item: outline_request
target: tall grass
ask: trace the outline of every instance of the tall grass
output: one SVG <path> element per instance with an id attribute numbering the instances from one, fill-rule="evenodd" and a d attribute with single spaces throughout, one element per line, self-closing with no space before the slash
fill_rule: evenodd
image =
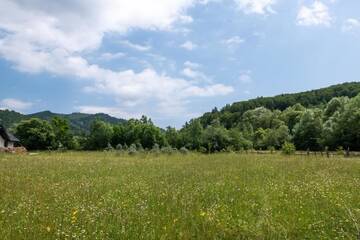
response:
<path id="1" fill-rule="evenodd" d="M 360 159 L 330 158 L 300 156 L 219 154 L 213 155 L 170 155 L 143 154 L 132 156 L 110 153 L 70 153 L 42 153 L 32 156 L 0 155 L 0 239 L 199 239 L 357 239 L 360 232 Z"/>

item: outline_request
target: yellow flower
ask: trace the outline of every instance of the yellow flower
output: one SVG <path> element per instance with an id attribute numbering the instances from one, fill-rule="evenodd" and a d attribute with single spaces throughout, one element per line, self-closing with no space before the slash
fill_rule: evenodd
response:
<path id="1" fill-rule="evenodd" d="M 202 211 L 200 212 L 200 216 L 204 217 L 206 214 L 206 212 Z"/>
<path id="2" fill-rule="evenodd" d="M 50 233 L 51 229 L 48 225 L 46 229 L 48 233 L 49 231 Z"/>

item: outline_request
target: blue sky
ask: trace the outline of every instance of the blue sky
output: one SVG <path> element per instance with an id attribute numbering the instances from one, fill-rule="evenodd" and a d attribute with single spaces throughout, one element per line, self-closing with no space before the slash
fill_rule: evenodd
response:
<path id="1" fill-rule="evenodd" d="M 0 5 L 0 107 L 28 113 L 46 110 L 64 113 L 79 112 L 92 113 L 103 112 L 121 118 L 139 117 L 144 114 L 151 117 L 155 123 L 163 127 L 170 125 L 179 127 L 191 118 L 198 116 L 216 106 L 221 107 L 228 103 L 260 96 L 269 96 L 287 92 L 295 92 L 328 86 L 337 83 L 360 80 L 359 56 L 360 52 L 360 1 L 354 0 L 157 0 L 150 1 L 146 0 L 64 0 L 53 2 L 45 0 L 1 0 Z"/>

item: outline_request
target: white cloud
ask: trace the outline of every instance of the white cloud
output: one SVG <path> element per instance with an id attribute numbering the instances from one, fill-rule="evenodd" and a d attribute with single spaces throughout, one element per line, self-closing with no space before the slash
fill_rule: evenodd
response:
<path id="1" fill-rule="evenodd" d="M 275 12 L 272 7 L 272 6 L 276 4 L 276 0 L 235 0 L 236 5 L 237 4 L 239 9 L 247 14 L 260 14 L 262 15 L 271 13 L 270 14 L 276 13 Z"/>
<path id="2" fill-rule="evenodd" d="M 332 19 L 330 15 L 328 7 L 320 1 L 316 0 L 312 5 L 308 6 L 302 5 L 298 13 L 297 20 L 297 24 L 303 26 L 319 26 L 321 25 L 326 26 L 330 26 L 332 21 Z"/>
<path id="3" fill-rule="evenodd" d="M 186 15 L 180 17 L 180 22 L 184 24 L 188 24 L 193 22 L 194 21 L 192 17 L 190 16 L 184 16 Z"/>
<path id="4" fill-rule="evenodd" d="M 194 43 L 190 41 L 188 41 L 184 42 L 181 46 L 180 44 L 180 47 L 185 49 L 189 51 L 191 51 L 197 48 L 197 45 Z"/>
<path id="5" fill-rule="evenodd" d="M 109 61 L 125 57 L 126 55 L 126 54 L 121 52 L 113 53 L 106 52 L 106 53 L 101 54 L 101 59 L 106 60 L 104 61 Z"/>
<path id="6" fill-rule="evenodd" d="M 0 101 L 0 109 L 7 109 L 11 110 L 20 111 L 26 110 L 33 106 L 33 103 L 20 100 L 18 99 L 8 98 Z"/>
<path id="7" fill-rule="evenodd" d="M 119 102 L 135 102 L 137 107 L 150 101 L 154 101 L 155 100 L 161 104 L 158 105 L 171 104 L 182 105 L 183 101 L 191 97 L 205 97 L 219 95 L 225 95 L 232 92 L 234 88 L 220 84 L 201 87 L 193 84 L 192 82 L 179 78 L 174 78 L 170 77 L 165 74 L 160 75 L 151 69 L 145 69 L 144 71 L 137 73 L 131 70 L 119 72 L 114 72 L 102 69 L 94 68 L 92 70 L 90 65 L 89 74 L 91 74 L 98 79 L 94 85 L 87 87 L 87 91 L 111 95 L 119 99 Z M 218 89 L 215 95 L 213 89 Z"/>
<path id="8" fill-rule="evenodd" d="M 201 67 L 202 66 L 198 63 L 192 62 L 190 61 L 186 61 L 184 64 L 184 66 L 189 68 L 196 69 Z"/>
<path id="9" fill-rule="evenodd" d="M 350 18 L 346 20 L 343 25 L 342 30 L 345 32 L 351 32 L 357 29 L 360 30 L 360 20 L 352 18 Z"/>
<path id="10" fill-rule="evenodd" d="M 238 36 L 233 36 L 235 37 L 232 37 L 228 39 L 223 40 L 222 43 L 228 46 L 229 47 L 231 47 L 239 45 L 242 43 L 246 42 L 245 41 L 244 39 Z"/>
<path id="11" fill-rule="evenodd" d="M 198 82 L 202 82 L 202 81 L 210 83 L 211 81 L 211 79 L 202 72 L 197 70 L 192 69 L 192 68 L 187 67 L 182 70 L 182 74 L 185 76 Z"/>
<path id="12" fill-rule="evenodd" d="M 219 84 L 200 86 L 193 82 L 180 78 L 175 78 L 163 73 L 158 73 L 150 67 L 136 72 L 131 69 L 123 71 L 117 71 L 103 68 L 95 64 L 90 64 L 84 56 L 99 48 L 102 43 L 104 35 L 108 33 L 124 35 L 131 29 L 162 30 L 172 30 L 174 23 L 178 22 L 191 21 L 185 13 L 197 0 L 175 0 L 171 1 L 155 0 L 151 1 L 145 0 L 86 0 L 62 1 L 34 0 L 30 1 L 18 0 L 0 0 L 0 28 L 4 33 L 0 40 L 0 56 L 13 63 L 17 69 L 24 72 L 35 73 L 46 72 L 59 75 L 67 75 L 81 79 L 86 79 L 86 91 L 109 95 L 118 101 L 123 112 L 128 112 L 135 106 L 139 109 L 150 102 L 154 103 L 156 111 L 167 113 L 181 113 L 175 111 L 185 111 L 187 102 L 190 97 L 202 97 L 228 94 L 233 91 L 232 87 Z M 141 51 L 149 50 L 150 46 L 144 46 L 125 41 L 123 44 Z M 120 53 L 116 54 L 106 53 L 102 56 L 108 59 L 121 57 Z M 183 45 L 188 50 L 196 49 L 196 45 L 189 41 Z"/>
<path id="13" fill-rule="evenodd" d="M 241 73 L 239 77 L 239 81 L 242 83 L 251 83 L 253 80 L 251 75 L 251 71 L 245 71 Z"/>
<path id="14" fill-rule="evenodd" d="M 199 70 L 200 67 L 201 69 L 201 65 L 197 63 L 189 62 L 191 61 L 186 61 L 184 64 L 184 68 L 182 71 L 182 75 L 193 80 L 197 82 L 204 82 L 211 83 L 212 81 L 213 80 L 204 73 Z"/>
<path id="15" fill-rule="evenodd" d="M 139 51 L 147 51 L 151 50 L 151 46 L 147 45 L 145 45 L 135 44 L 129 41 L 126 40 L 124 41 L 119 42 L 123 45 L 136 50 Z"/>

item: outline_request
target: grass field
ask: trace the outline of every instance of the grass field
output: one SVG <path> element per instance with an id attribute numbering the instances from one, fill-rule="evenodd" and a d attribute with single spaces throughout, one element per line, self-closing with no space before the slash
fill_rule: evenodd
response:
<path id="1" fill-rule="evenodd" d="M 299 156 L 221 154 L 209 155 L 146 155 L 130 156 L 113 153 L 42 153 L 32 156 L 0 155 L 0 239 L 204 239 L 358 239 L 360 230 L 360 159 L 330 158 Z"/>

